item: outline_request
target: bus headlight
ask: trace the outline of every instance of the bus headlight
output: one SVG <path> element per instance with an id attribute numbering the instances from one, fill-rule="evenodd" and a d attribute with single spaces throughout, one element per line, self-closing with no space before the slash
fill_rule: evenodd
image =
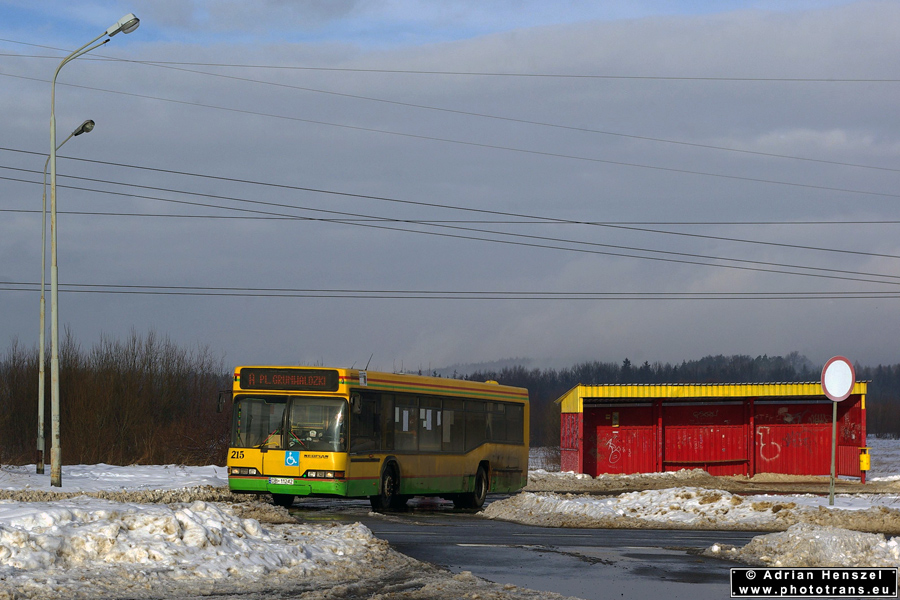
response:
<path id="1" fill-rule="evenodd" d="M 325 471 L 311 470 L 306 472 L 304 476 L 307 478 L 336 479 L 341 479 L 345 477 L 345 472 L 341 471 Z"/>
<path id="2" fill-rule="evenodd" d="M 258 475 L 259 473 L 256 468 L 240 467 L 231 467 L 231 475 Z"/>

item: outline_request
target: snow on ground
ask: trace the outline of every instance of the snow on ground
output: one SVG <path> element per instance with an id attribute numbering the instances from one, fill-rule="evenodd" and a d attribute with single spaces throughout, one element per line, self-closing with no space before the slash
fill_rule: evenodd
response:
<path id="1" fill-rule="evenodd" d="M 270 589 L 322 590 L 336 584 L 359 591 L 369 584 L 373 592 L 385 589 L 382 577 L 422 578 L 422 593 L 440 594 L 487 584 L 464 574 L 452 576 L 393 553 L 363 525 L 281 525 L 292 520 L 277 508 L 257 503 L 238 503 L 228 494 L 225 467 L 100 465 L 63 466 L 61 488 L 50 488 L 48 474 L 36 475 L 34 465 L 0 467 L 0 500 L 0 598 L 173 597 Z M 606 476 L 623 488 L 649 477 L 664 483 L 663 489 L 648 489 L 608 497 L 528 492 L 493 502 L 481 513 L 486 517 L 554 526 L 733 529 L 779 531 L 756 537 L 743 548 L 715 544 L 705 554 L 752 564 L 780 566 L 900 566 L 900 543 L 883 535 L 900 531 L 900 494 L 838 494 L 833 508 L 820 495 L 740 495 L 696 485 L 711 476 L 698 470 L 635 476 Z M 900 440 L 870 439 L 872 466 L 869 482 L 900 482 Z M 542 453 L 530 478 L 562 482 L 592 480 L 589 476 L 552 471 L 552 454 Z M 500 590 L 501 597 L 532 598 L 530 590 Z M 226 499 L 222 502 L 199 501 L 195 498 Z"/>
<path id="2" fill-rule="evenodd" d="M 58 493 L 54 501 L 0 500 L 0 598 L 176 597 L 201 594 L 235 592 L 269 588 L 305 577 L 321 584 L 350 579 L 384 567 L 388 547 L 362 525 L 315 526 L 295 524 L 284 526 L 276 523 L 295 522 L 280 509 L 254 502 L 237 504 L 189 501 L 209 488 L 226 497 L 227 475 L 224 467 L 144 466 L 116 466 L 103 464 L 63 466 L 61 487 L 51 487 L 49 472 L 38 476 L 33 465 L 0 467 L 0 495 L 43 499 Z M 169 504 L 113 501 L 102 497 L 146 498 L 156 491 L 172 492 L 160 498 L 188 500 Z"/>
<path id="3" fill-rule="evenodd" d="M 872 467 L 868 474 L 867 481 L 896 481 L 900 480 L 900 440 L 895 439 L 875 438 L 868 436 L 867 443 L 870 449 Z"/>
<path id="4" fill-rule="evenodd" d="M 701 470 L 686 470 L 664 473 L 625 475 L 601 475 L 595 478 L 582 474 L 553 471 L 539 452 L 536 463 L 543 467 L 529 473 L 529 488 L 541 489 L 556 486 L 560 489 L 581 489 L 592 481 L 621 488 L 651 482 L 664 489 L 651 489 L 604 497 L 584 495 L 527 492 L 491 504 L 481 513 L 488 517 L 546 526 L 570 527 L 665 528 L 780 531 L 757 537 L 741 549 L 718 544 L 706 550 L 708 555 L 732 559 L 751 564 L 781 566 L 900 566 L 900 546 L 896 540 L 885 538 L 885 533 L 900 535 L 900 493 L 874 494 L 836 494 L 834 506 L 829 506 L 827 497 L 807 494 L 737 495 L 727 491 L 691 486 L 712 479 Z M 873 438 L 868 439 L 872 463 L 866 482 L 884 484 L 900 481 L 900 440 Z"/>
<path id="5" fill-rule="evenodd" d="M 862 531 L 900 533 L 900 510 L 887 507 L 900 501 L 899 496 L 837 495 L 833 507 L 828 506 L 828 498 L 810 495 L 763 495 L 743 496 L 716 489 L 692 487 L 674 487 L 632 492 L 609 497 L 582 495 L 526 492 L 489 504 L 482 513 L 487 518 L 515 521 L 544 526 L 571 527 L 696 529 L 717 530 L 779 531 L 800 522 L 836 526 Z"/>
<path id="6" fill-rule="evenodd" d="M 387 546 L 361 524 L 325 526 L 296 524 L 282 509 L 254 502 L 234 503 L 189 501 L 210 489 L 228 497 L 225 467 L 143 466 L 115 466 L 102 464 L 63 466 L 61 488 L 50 488 L 49 473 L 36 475 L 34 465 L 0 467 L 0 495 L 45 498 L 57 492 L 60 499 L 49 501 L 0 500 L 0 599 L 26 597 L 42 598 L 157 597 L 236 592 L 275 587 L 302 579 L 320 585 L 366 576 L 391 564 Z M 170 504 L 111 501 L 102 497 L 144 498 L 156 491 L 168 491 L 162 502 L 174 499 L 189 500 Z"/>
<path id="7" fill-rule="evenodd" d="M 49 486 L 49 473 L 36 475 L 34 465 L 0 467 L 0 600 L 91 598 L 180 598 L 235 594 L 241 597 L 298 597 L 333 600 L 356 597 L 434 600 L 476 596 L 509 600 L 565 599 L 560 596 L 486 581 L 466 572 L 455 574 L 396 553 L 361 524 L 299 524 L 283 509 L 228 494 L 225 467 L 145 466 L 100 465 L 62 466 L 62 488 Z M 199 501 L 195 498 L 215 498 L 220 502 Z"/>
<path id="8" fill-rule="evenodd" d="M 103 464 L 93 465 L 63 465 L 61 474 L 62 487 L 50 487 L 50 465 L 45 466 L 45 474 L 37 475 L 35 464 L 20 466 L 3 466 L 0 470 L 0 490 L 36 490 L 85 493 L 103 491 L 171 490 L 183 488 L 204 486 L 227 487 L 227 471 L 225 467 L 217 466 L 194 466 L 190 467 L 175 465 L 149 466 L 119 466 Z"/>
<path id="9" fill-rule="evenodd" d="M 265 528 L 255 519 L 242 518 L 225 505 L 200 502 L 168 506 L 161 504 L 130 504 L 80 497 L 51 503 L 22 503 L 0 500 L 0 597 L 17 593 L 28 596 L 94 597 L 109 593 L 130 597 L 157 597 L 162 591 L 174 595 L 189 590 L 193 594 L 243 589 L 249 584 L 286 575 L 344 579 L 349 571 L 370 568 L 385 551 L 385 546 L 360 524 L 327 527 L 297 526 Z"/>
<path id="10" fill-rule="evenodd" d="M 790 527 L 786 531 L 756 537 L 741 548 L 725 545 L 715 545 L 705 550 L 704 555 L 734 560 L 753 565 L 780 567 L 900 567 L 900 545 L 895 538 L 888 540 L 883 534 L 864 533 L 833 527 L 801 523 Z"/>

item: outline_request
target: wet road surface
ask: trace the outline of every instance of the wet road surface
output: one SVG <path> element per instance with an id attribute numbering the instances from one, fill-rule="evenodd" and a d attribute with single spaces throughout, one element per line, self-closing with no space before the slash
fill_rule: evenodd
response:
<path id="1" fill-rule="evenodd" d="M 590 600 L 602 598 L 663 597 L 667 600 L 685 599 L 698 600 L 730 597 L 729 568 L 740 565 L 696 555 L 696 551 L 718 543 L 745 545 L 755 534 L 746 532 L 574 529 L 544 528 L 484 519 L 474 513 L 454 510 L 449 502 L 415 499 L 407 512 L 378 514 L 370 512 L 368 502 L 305 499 L 296 502 L 290 513 L 305 521 L 360 521 L 401 553 L 448 569 L 453 572 L 468 571 L 494 582 L 554 592 Z"/>

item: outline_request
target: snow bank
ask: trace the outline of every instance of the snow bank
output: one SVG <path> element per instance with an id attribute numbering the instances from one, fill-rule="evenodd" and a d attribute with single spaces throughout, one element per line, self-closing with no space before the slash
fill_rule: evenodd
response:
<path id="1" fill-rule="evenodd" d="M 772 531 L 781 532 L 758 536 L 742 548 L 715 544 L 703 554 L 755 565 L 802 567 L 877 566 L 900 567 L 900 540 L 886 540 L 884 533 L 900 533 L 900 511 L 882 506 L 872 506 L 872 499 L 850 496 L 836 498 L 836 507 L 822 506 L 823 498 L 816 496 L 737 496 L 724 491 L 701 488 L 684 487 L 627 493 L 610 497 L 525 493 L 492 503 L 481 513 L 484 517 L 550 527 L 641 528 Z"/>
<path id="2" fill-rule="evenodd" d="M 62 470 L 62 487 L 50 486 L 49 465 L 45 474 L 37 474 L 34 464 L 21 466 L 0 465 L 0 498 L 22 502 L 51 502 L 62 499 L 86 496 L 122 502 L 143 503 L 172 503 L 200 501 L 211 502 L 246 502 L 247 496 L 234 495 L 228 490 L 226 468 L 217 466 L 150 465 L 117 466 L 104 464 L 92 465 L 63 465 Z"/>
<path id="3" fill-rule="evenodd" d="M 734 560 L 753 565 L 780 567 L 900 567 L 900 546 L 896 539 L 887 540 L 883 534 L 863 533 L 832 527 L 802 523 L 792 526 L 783 532 L 759 536 L 741 548 L 724 545 L 714 545 L 705 551 L 704 555 Z"/>
<path id="4" fill-rule="evenodd" d="M 655 479 L 668 481 L 687 480 L 701 478 L 710 476 L 707 472 L 701 469 L 682 469 L 674 471 L 626 474 L 601 474 L 595 477 L 590 475 L 573 471 L 549 471 L 542 469 L 529 470 L 529 477 L 563 480 L 569 479 L 582 480 L 602 480 L 631 481 L 643 479 Z"/>
<path id="5" fill-rule="evenodd" d="M 682 469 L 675 471 L 627 474 L 601 474 L 594 477 L 587 474 L 573 472 L 547 471 L 543 469 L 529 471 L 527 487 L 524 489 L 529 492 L 616 493 L 628 490 L 658 489 L 686 485 L 718 488 L 722 486 L 721 480 L 700 469 Z"/>
<path id="6" fill-rule="evenodd" d="M 552 527 L 621 528 L 658 528 L 763 531 L 782 531 L 797 523 L 839 526 L 852 530 L 900 534 L 900 513 L 897 509 L 872 505 L 876 501 L 895 502 L 897 497 L 868 498 L 861 495 L 837 497 L 835 507 L 824 506 L 828 499 L 812 495 L 778 496 L 771 495 L 741 496 L 722 490 L 692 487 L 675 487 L 626 493 L 609 497 L 548 493 L 524 493 L 491 503 L 481 514 L 488 518 Z"/>
<path id="7" fill-rule="evenodd" d="M 882 482 L 900 481 L 900 440 L 867 436 L 867 444 L 870 448 L 871 464 L 871 469 L 868 474 L 867 481 Z"/>
<path id="8" fill-rule="evenodd" d="M 533 479 L 548 479 L 560 481 L 568 479 L 585 480 L 589 480 L 593 479 L 591 475 L 581 473 L 577 473 L 573 471 L 547 471 L 543 469 L 535 469 L 528 472 L 529 480 Z"/>
<path id="9" fill-rule="evenodd" d="M 742 498 L 724 491 L 689 487 L 680 487 L 627 493 L 612 497 L 562 495 L 551 493 L 525 493 L 492 503 L 481 513 L 484 517 L 548 526 L 567 527 L 636 528 L 651 527 L 721 529 L 723 523 L 739 524 L 741 529 L 758 529 L 767 530 L 787 528 L 775 526 L 781 511 L 797 506 L 789 501 L 746 501 Z"/>
<path id="10" fill-rule="evenodd" d="M 386 550 L 386 544 L 374 538 L 369 530 L 360 524 L 327 526 L 294 525 L 264 529 L 256 519 L 243 518 L 227 506 L 199 502 L 173 506 L 126 504 L 83 497 L 51 503 L 21 503 L 0 501 L 0 598 L 13 597 L 18 593 L 33 597 L 86 597 L 114 591 L 117 596 L 159 596 L 162 588 L 173 594 L 185 585 L 194 594 L 246 586 L 265 577 L 267 587 L 280 577 L 314 575 L 318 581 L 331 577 L 343 579 L 366 568 Z"/>
<path id="11" fill-rule="evenodd" d="M 3 465 L 0 469 L 0 490 L 39 490 L 57 492 L 74 492 L 81 493 L 103 491 L 171 490 L 189 487 L 228 487 L 227 469 L 222 466 L 142 465 L 118 466 L 100 463 L 96 465 L 63 465 L 61 469 L 62 487 L 50 487 L 50 466 L 46 465 L 44 474 L 38 475 L 34 464 L 19 466 Z"/>

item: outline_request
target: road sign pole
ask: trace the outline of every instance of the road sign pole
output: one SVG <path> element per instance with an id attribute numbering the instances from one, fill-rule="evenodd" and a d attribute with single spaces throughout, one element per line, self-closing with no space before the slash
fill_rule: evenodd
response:
<path id="1" fill-rule="evenodd" d="M 837 402 L 832 402 L 833 407 L 832 424 L 832 437 L 831 460 L 831 467 L 829 501 L 829 506 L 834 506 L 835 475 L 836 471 L 836 448 L 837 438 L 836 434 L 837 408 Z"/>
<path id="2" fill-rule="evenodd" d="M 829 493 L 829 506 L 834 506 L 834 496 L 836 467 L 837 425 L 837 403 L 847 399 L 852 392 L 855 381 L 855 370 L 849 360 L 841 356 L 835 356 L 828 361 L 822 370 L 821 383 L 824 394 L 833 403 L 832 430 L 831 466 Z"/>

